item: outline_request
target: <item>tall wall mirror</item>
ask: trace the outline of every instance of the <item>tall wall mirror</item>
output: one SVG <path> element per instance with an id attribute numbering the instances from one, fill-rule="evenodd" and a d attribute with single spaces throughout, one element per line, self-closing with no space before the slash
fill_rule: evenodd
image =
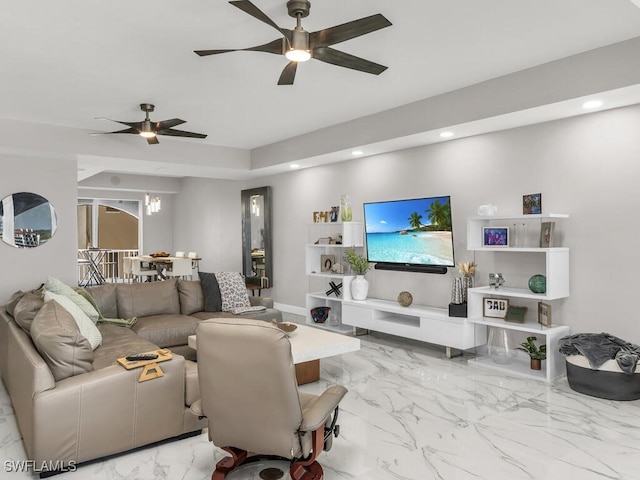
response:
<path id="1" fill-rule="evenodd" d="M 0 234 L 4 242 L 12 246 L 20 248 L 32 248 L 42 245 L 52 238 L 57 228 L 57 216 L 54 208 L 47 199 L 37 194 L 29 192 L 19 192 L 7 196 L 0 201 Z"/>
<path id="2" fill-rule="evenodd" d="M 242 246 L 243 272 L 247 285 L 255 285 L 262 289 L 272 287 L 273 281 L 272 239 L 271 220 L 271 187 L 268 186 L 241 191 L 242 213 Z"/>

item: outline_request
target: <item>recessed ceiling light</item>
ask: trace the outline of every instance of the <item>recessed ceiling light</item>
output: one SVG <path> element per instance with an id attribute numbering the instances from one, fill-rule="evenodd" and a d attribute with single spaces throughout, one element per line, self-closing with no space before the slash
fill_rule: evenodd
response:
<path id="1" fill-rule="evenodd" d="M 585 109 L 593 109 L 601 107 L 604 103 L 600 100 L 591 100 L 584 103 L 583 103 L 582 107 Z"/>
<path id="2" fill-rule="evenodd" d="M 450 131 L 444 131 L 440 133 L 440 137 L 443 138 L 450 138 L 454 136 L 454 133 Z"/>
<path id="3" fill-rule="evenodd" d="M 363 155 L 364 152 L 361 150 L 355 150 L 351 152 L 353 156 L 358 156 Z"/>
<path id="4" fill-rule="evenodd" d="M 298 164 L 290 164 L 290 168 L 292 169 L 296 169 L 300 167 L 299 166 Z"/>

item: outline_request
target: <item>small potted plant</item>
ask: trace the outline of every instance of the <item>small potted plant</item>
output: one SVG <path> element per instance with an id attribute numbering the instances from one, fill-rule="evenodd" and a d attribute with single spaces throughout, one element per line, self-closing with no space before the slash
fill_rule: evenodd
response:
<path id="1" fill-rule="evenodd" d="M 537 337 L 531 336 L 526 338 L 526 342 L 521 343 L 518 349 L 527 352 L 530 358 L 531 362 L 531 369 L 536 370 L 541 370 L 541 361 L 546 359 L 546 345 L 542 345 L 539 347 L 534 343 Z"/>
<path id="2" fill-rule="evenodd" d="M 364 274 L 369 270 L 370 264 L 365 256 L 358 254 L 353 249 L 345 252 L 345 257 L 351 267 L 352 272 L 357 276 L 351 283 L 351 292 L 353 300 L 365 300 L 368 293 L 368 281 L 364 278 Z"/>

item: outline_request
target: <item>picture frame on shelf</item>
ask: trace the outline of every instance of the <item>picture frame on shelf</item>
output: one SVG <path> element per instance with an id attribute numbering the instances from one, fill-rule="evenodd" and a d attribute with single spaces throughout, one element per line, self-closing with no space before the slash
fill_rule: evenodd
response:
<path id="1" fill-rule="evenodd" d="M 496 227 L 483 227 L 482 230 L 483 237 L 482 238 L 484 247 L 502 247 L 509 248 L 509 227 L 505 226 Z"/>
<path id="2" fill-rule="evenodd" d="M 321 255 L 321 272 L 331 272 L 335 263 L 335 256 L 333 255 Z"/>
<path id="3" fill-rule="evenodd" d="M 510 305 L 507 310 L 507 313 L 505 317 L 505 321 L 509 322 L 520 323 L 524 323 L 526 313 L 529 307 L 523 306 L 516 306 Z"/>
<path id="4" fill-rule="evenodd" d="M 538 302 L 538 323 L 546 327 L 552 327 L 552 309 L 551 305 L 543 302 Z"/>
<path id="5" fill-rule="evenodd" d="M 532 214 L 542 214 L 542 206 L 541 193 L 535 193 L 531 194 L 523 195 L 523 214 L 527 215 Z"/>
<path id="6" fill-rule="evenodd" d="M 332 222 L 334 223 L 338 221 L 339 210 L 339 206 L 333 206 L 331 207 L 330 218 L 330 222 Z"/>
<path id="7" fill-rule="evenodd" d="M 490 318 L 495 318 L 504 319 L 506 315 L 509 308 L 509 299 L 487 297 L 483 297 L 483 317 Z"/>
<path id="8" fill-rule="evenodd" d="M 555 222 L 541 222 L 540 243 L 540 248 L 551 248 L 553 245 L 553 238 L 555 226 Z"/>

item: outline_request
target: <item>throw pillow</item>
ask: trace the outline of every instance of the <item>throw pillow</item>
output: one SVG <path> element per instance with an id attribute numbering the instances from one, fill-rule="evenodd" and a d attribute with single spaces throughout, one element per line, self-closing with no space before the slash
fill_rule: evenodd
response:
<path id="1" fill-rule="evenodd" d="M 57 302 L 60 306 L 69 312 L 69 313 L 75 321 L 80 332 L 89 342 L 93 351 L 102 343 L 102 337 L 100 332 L 90 318 L 72 301 L 68 297 L 45 290 L 44 298 L 46 302 L 53 300 Z"/>
<path id="2" fill-rule="evenodd" d="M 190 315 L 197 312 L 205 311 L 204 302 L 203 288 L 200 281 L 189 281 L 180 279 L 178 283 L 178 289 L 180 301 L 181 315 Z"/>
<path id="3" fill-rule="evenodd" d="M 65 296 L 78 306 L 91 320 L 95 324 L 99 318 L 99 314 L 95 308 L 84 297 L 79 294 L 71 287 L 65 284 L 61 281 L 53 277 L 48 277 L 48 278 L 44 286 L 45 290 L 61 295 Z"/>
<path id="4" fill-rule="evenodd" d="M 204 299 L 204 311 L 211 312 L 218 312 L 222 311 L 222 302 L 221 293 L 215 273 L 199 272 L 200 281 Z"/>
<path id="5" fill-rule="evenodd" d="M 237 272 L 219 272 L 215 274 L 220 290 L 222 301 L 222 311 L 229 312 L 233 309 L 240 307 L 247 307 L 251 306 L 245 282 L 241 274 Z"/>
<path id="6" fill-rule="evenodd" d="M 49 367 L 56 381 L 93 370 L 93 352 L 88 341 L 80 332 L 73 318 L 66 309 L 53 300 L 45 303 L 33 320 L 30 333 L 37 350 Z"/>
<path id="7" fill-rule="evenodd" d="M 44 299 L 42 293 L 38 291 L 32 291 L 24 294 L 14 308 L 14 317 L 15 321 L 26 333 L 30 333 L 31 325 L 35 317 L 44 304 Z"/>

